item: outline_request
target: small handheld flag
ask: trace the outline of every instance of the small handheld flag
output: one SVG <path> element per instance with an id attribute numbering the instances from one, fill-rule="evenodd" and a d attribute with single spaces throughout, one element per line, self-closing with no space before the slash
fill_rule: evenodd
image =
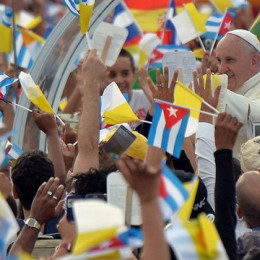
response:
<path id="1" fill-rule="evenodd" d="M 161 100 L 155 100 L 155 109 L 152 123 L 148 137 L 148 143 L 149 145 L 158 147 L 166 151 L 176 157 L 179 158 L 182 148 L 186 129 L 190 113 L 189 109 L 179 107 L 171 103 L 165 102 Z"/>

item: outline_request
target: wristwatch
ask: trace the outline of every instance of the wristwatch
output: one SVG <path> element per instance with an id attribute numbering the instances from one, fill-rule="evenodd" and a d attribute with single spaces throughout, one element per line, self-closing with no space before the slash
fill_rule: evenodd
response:
<path id="1" fill-rule="evenodd" d="M 25 222 L 25 223 L 28 227 L 35 228 L 39 230 L 41 229 L 41 226 L 36 219 L 32 218 L 28 218 Z"/>

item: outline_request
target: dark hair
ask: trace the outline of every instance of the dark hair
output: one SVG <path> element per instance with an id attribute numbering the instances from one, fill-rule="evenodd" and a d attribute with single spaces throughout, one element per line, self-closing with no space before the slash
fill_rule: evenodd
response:
<path id="1" fill-rule="evenodd" d="M 11 171 L 11 177 L 14 185 L 17 192 L 17 195 L 23 206 L 26 210 L 30 210 L 32 202 L 36 194 L 39 187 L 43 182 L 47 182 L 50 177 L 54 177 L 54 167 L 51 161 L 46 154 L 38 150 L 34 150 L 36 151 L 27 152 L 18 157 Z"/>
<path id="2" fill-rule="evenodd" d="M 124 57 L 129 58 L 131 65 L 132 71 L 135 72 L 135 63 L 132 55 L 131 54 L 131 53 L 124 49 L 121 49 L 120 54 L 119 52 L 119 57 Z"/>
<path id="3" fill-rule="evenodd" d="M 74 190 L 77 195 L 81 195 L 84 196 L 91 193 L 105 193 L 107 192 L 106 185 L 106 181 L 108 174 L 112 171 L 110 170 L 99 170 L 92 168 L 86 173 L 80 174 L 75 176 L 73 179 L 73 184 Z"/>
<path id="4" fill-rule="evenodd" d="M 243 260 L 256 260 L 260 259 L 260 247 L 254 247 L 250 249 L 244 257 Z"/>

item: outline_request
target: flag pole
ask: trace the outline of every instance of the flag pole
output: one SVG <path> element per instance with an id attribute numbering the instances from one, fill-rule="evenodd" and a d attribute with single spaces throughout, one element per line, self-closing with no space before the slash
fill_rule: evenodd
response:
<path id="1" fill-rule="evenodd" d="M 210 57 L 211 55 L 213 50 L 216 42 L 217 40 L 217 38 L 218 36 L 223 23 L 227 12 L 227 10 L 225 10 L 222 21 L 218 29 L 218 31 L 215 37 L 210 50 L 209 55 Z"/>
<path id="2" fill-rule="evenodd" d="M 199 41 L 202 48 L 205 53 L 206 51 L 206 50 L 202 40 L 200 36 L 198 36 Z"/>
<path id="3" fill-rule="evenodd" d="M 170 105 L 174 105 L 178 107 L 191 110 L 195 112 L 201 113 L 215 117 L 217 117 L 219 113 L 219 111 L 214 108 L 214 110 L 216 113 L 214 113 L 216 114 L 205 111 L 194 108 L 181 105 L 165 101 L 158 99 L 154 99 L 154 101 L 159 101 L 157 102 L 164 103 Z M 206 102 L 205 105 L 211 106 L 210 108 L 213 108 L 213 107 Z"/>
<path id="4" fill-rule="evenodd" d="M 12 0 L 12 8 L 13 12 L 12 21 L 12 28 L 13 26 L 12 30 L 13 42 L 13 46 L 14 62 L 14 70 L 16 77 L 18 76 L 17 65 L 17 55 L 16 42 L 16 38 L 15 21 L 15 2 L 16 1 Z"/>
<path id="5" fill-rule="evenodd" d="M 93 49 L 92 43 L 89 35 L 88 30 L 85 34 L 87 42 L 87 44 L 90 50 Z"/>
<path id="6" fill-rule="evenodd" d="M 1 100 L 8 104 L 16 106 L 24 109 L 25 110 L 29 111 L 27 112 L 32 112 L 32 110 L 26 107 L 13 102 L 2 99 L 0 99 Z"/>

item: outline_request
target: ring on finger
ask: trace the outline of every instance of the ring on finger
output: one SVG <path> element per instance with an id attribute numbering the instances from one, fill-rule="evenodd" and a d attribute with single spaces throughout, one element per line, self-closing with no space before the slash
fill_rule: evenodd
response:
<path id="1" fill-rule="evenodd" d="M 157 87 L 162 87 L 162 83 L 157 83 Z"/>
<path id="2" fill-rule="evenodd" d="M 56 200 L 58 200 L 58 198 L 54 195 L 51 197 Z"/>
<path id="3" fill-rule="evenodd" d="M 52 196 L 53 192 L 52 194 L 52 191 L 48 190 L 50 191 L 47 191 L 47 194 L 50 196 Z"/>

